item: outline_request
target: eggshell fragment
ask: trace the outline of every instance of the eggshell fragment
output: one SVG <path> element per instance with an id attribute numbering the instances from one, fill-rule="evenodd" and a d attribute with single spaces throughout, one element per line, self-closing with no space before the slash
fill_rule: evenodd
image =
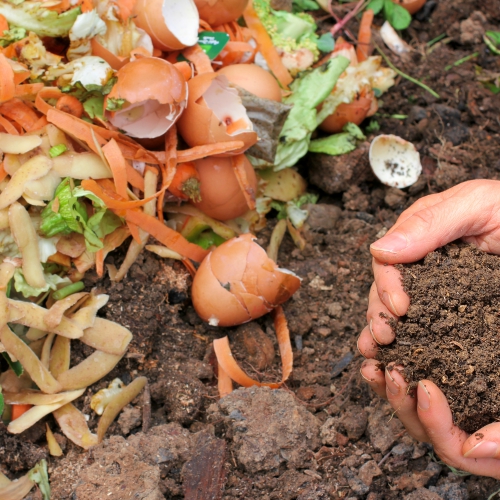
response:
<path id="1" fill-rule="evenodd" d="M 117 73 L 117 82 L 106 99 L 124 99 L 126 102 L 120 110 L 114 112 L 106 111 L 106 116 L 113 125 L 122 130 L 132 137 L 141 138 L 153 138 L 161 136 L 177 121 L 187 104 L 187 84 L 183 76 L 175 66 L 162 59 L 150 57 L 138 59 L 123 66 Z"/>
<path id="2" fill-rule="evenodd" d="M 193 280 L 192 299 L 195 309 L 201 318 L 214 326 L 234 326 L 262 316 L 287 300 L 300 287 L 300 279 L 291 272 L 281 269 L 269 258 L 264 250 L 255 241 L 255 236 L 248 233 L 225 242 L 211 252 L 202 262 Z"/>
<path id="3" fill-rule="evenodd" d="M 189 95 L 187 107 L 178 122 L 178 129 L 185 142 L 191 147 L 237 140 L 244 141 L 244 147 L 223 156 L 230 156 L 241 153 L 257 142 L 257 135 L 236 90 L 229 87 L 229 81 L 225 76 L 214 73 L 205 73 L 197 76 L 188 82 Z"/>
<path id="4" fill-rule="evenodd" d="M 281 103 L 282 96 L 280 87 L 276 79 L 272 76 L 270 72 L 254 64 L 232 64 L 221 69 L 217 72 L 218 76 L 222 74 L 226 76 L 229 82 L 236 85 L 259 97 L 276 101 Z"/>
<path id="5" fill-rule="evenodd" d="M 242 215 L 250 210 L 235 173 L 233 165 L 233 158 L 224 158 L 208 157 L 194 162 L 200 178 L 200 191 L 201 201 L 192 204 L 198 208 L 207 215 L 218 220 L 228 220 Z M 257 186 L 257 180 L 254 169 L 246 157 L 244 157 L 244 162 L 247 179 L 254 192 L 256 192 Z"/>
<path id="6" fill-rule="evenodd" d="M 201 20 L 202 19 L 212 26 L 217 26 L 237 20 L 243 13 L 249 1 L 250 0 L 195 0 L 195 3 L 198 9 Z"/>
<path id="7" fill-rule="evenodd" d="M 193 0 L 138 0 L 135 5 L 133 13 L 135 24 L 140 28 L 147 32 L 152 38 L 154 46 L 163 50 L 179 50 L 189 46 L 195 45 L 198 39 L 199 17 L 198 11 Z"/>
<path id="8" fill-rule="evenodd" d="M 420 175 L 422 170 L 419 154 L 413 144 L 395 135 L 379 135 L 371 142 L 369 153 L 369 159 L 372 170 L 380 181 L 384 184 L 392 187 L 403 188 L 410 186 L 416 182 Z"/>

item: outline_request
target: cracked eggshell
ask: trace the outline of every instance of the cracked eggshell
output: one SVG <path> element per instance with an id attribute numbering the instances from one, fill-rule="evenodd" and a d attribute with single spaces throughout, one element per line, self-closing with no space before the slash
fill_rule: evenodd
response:
<path id="1" fill-rule="evenodd" d="M 371 142 L 369 153 L 369 159 L 372 170 L 379 180 L 384 184 L 392 187 L 401 188 L 405 188 L 415 183 L 421 174 L 422 168 L 420 161 L 420 155 L 413 144 L 395 135 L 379 135 Z"/>
<path id="2" fill-rule="evenodd" d="M 407 10 L 411 15 L 415 14 L 417 12 L 423 7 L 427 0 L 393 0 L 393 2 L 401 6 Z"/>
<path id="3" fill-rule="evenodd" d="M 233 326 L 253 320 L 267 313 L 290 298 L 300 285 L 300 279 L 289 271 L 280 269 L 267 255 L 263 248 L 255 242 L 255 235 L 245 234 L 224 243 L 211 252 L 202 262 L 193 280 L 192 293 L 193 304 L 199 316 L 213 326 Z"/>
<path id="4" fill-rule="evenodd" d="M 178 122 L 178 129 L 185 142 L 191 147 L 199 146 L 222 142 L 235 141 L 244 141 L 243 148 L 220 156 L 232 156 L 243 152 L 257 142 L 257 135 L 243 105 L 236 89 L 230 88 L 228 79 L 224 76 L 213 73 L 205 73 L 195 77 L 188 82 L 189 95 L 187 107 Z"/>
<path id="5" fill-rule="evenodd" d="M 243 13 L 249 2 L 249 0 L 194 0 L 199 12 L 200 18 L 205 21 L 213 27 L 217 26 L 237 20 Z"/>
<path id="6" fill-rule="evenodd" d="M 135 5 L 133 13 L 135 24 L 151 36 L 154 46 L 163 50 L 179 50 L 196 44 L 198 39 L 199 17 L 198 11 L 193 0 L 138 0 Z"/>
<path id="7" fill-rule="evenodd" d="M 117 82 L 106 99 L 124 99 L 127 103 L 119 110 L 114 112 L 106 111 L 106 118 L 116 127 L 124 131 L 130 136 L 141 139 L 155 138 L 164 134 L 179 118 L 187 105 L 187 83 L 183 76 L 173 65 L 162 59 L 150 57 L 138 59 L 123 66 L 117 73 Z"/>
<path id="8" fill-rule="evenodd" d="M 232 157 L 221 158 L 213 157 L 208 157 L 194 162 L 200 181 L 200 191 L 201 201 L 191 203 L 203 212 L 210 217 L 223 221 L 235 218 L 241 216 L 246 213 L 249 209 L 247 202 L 236 176 Z M 254 170 L 248 159 L 244 157 L 245 170 L 248 182 L 255 193 L 257 189 L 257 178 Z"/>

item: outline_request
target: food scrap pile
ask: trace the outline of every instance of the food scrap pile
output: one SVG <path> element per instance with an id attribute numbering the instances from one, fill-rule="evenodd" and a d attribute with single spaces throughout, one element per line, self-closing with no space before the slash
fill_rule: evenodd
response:
<path id="1" fill-rule="evenodd" d="M 163 257 L 182 261 L 193 277 L 192 300 L 200 317 L 214 326 L 234 326 L 273 312 L 284 367 L 281 384 L 292 370 L 291 346 L 281 305 L 300 287 L 300 278 L 276 265 L 279 245 L 287 229 L 299 248 L 306 245 L 301 230 L 308 213 L 302 206 L 316 201 L 294 166 L 308 151 L 342 154 L 353 150 L 364 137 L 357 124 L 377 111 L 377 98 L 394 83 L 395 71 L 382 67 L 382 57 L 370 55 L 370 31 L 374 10 L 364 11 L 357 47 L 338 36 L 335 29 L 320 36 L 314 18 L 294 3 L 294 12 L 273 9 L 269 0 L 98 0 L 5 1 L 0 1 L 0 153 L 0 235 L 1 239 L 0 290 L 1 312 L 0 347 L 8 367 L 0 376 L 2 410 L 10 432 L 20 433 L 51 412 L 67 438 L 86 449 L 99 442 L 118 412 L 139 393 L 147 381 L 141 376 L 125 387 L 120 381 L 93 396 L 93 406 L 102 415 L 96 434 L 90 432 L 84 415 L 71 403 L 91 385 L 111 371 L 124 354 L 132 336 L 127 329 L 96 316 L 109 297 L 84 290 L 83 277 L 90 268 L 114 281 L 121 281 L 144 248 Z M 244 386 L 256 384 L 234 363 L 226 337 L 213 343 L 219 364 L 219 387 L 222 395 L 232 390 L 232 380 Z M 252 235 L 264 227 L 272 209 L 279 219 L 266 254 Z M 71 341 L 86 343 L 96 351 L 79 365 L 70 366 Z M 124 244 L 129 246 L 120 269 L 106 263 L 107 254 Z M 51 454 L 61 453 L 48 425 L 47 438 Z"/>

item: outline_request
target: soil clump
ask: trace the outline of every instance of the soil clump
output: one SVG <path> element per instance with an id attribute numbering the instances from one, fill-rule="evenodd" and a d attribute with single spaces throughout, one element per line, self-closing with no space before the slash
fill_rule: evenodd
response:
<path id="1" fill-rule="evenodd" d="M 381 349 L 378 357 L 384 365 L 395 363 L 404 367 L 402 374 L 413 389 L 421 379 L 429 379 L 438 385 L 447 397 L 456 424 L 467 432 L 471 433 L 488 424 L 500 420 L 500 402 L 498 398 L 500 383 L 498 368 L 500 364 L 500 353 L 498 349 L 498 333 L 500 329 L 500 257 L 483 252 L 472 246 L 461 243 L 448 245 L 429 254 L 421 261 L 411 264 L 396 266 L 401 271 L 404 289 L 411 299 L 407 314 L 398 321 L 389 321 L 396 335 L 395 341 L 388 347 Z"/>

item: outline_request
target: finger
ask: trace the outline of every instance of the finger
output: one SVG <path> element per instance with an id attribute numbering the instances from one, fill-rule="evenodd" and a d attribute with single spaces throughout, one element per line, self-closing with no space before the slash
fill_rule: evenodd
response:
<path id="1" fill-rule="evenodd" d="M 498 226 L 499 218 L 497 214 L 500 208 L 500 181 L 470 181 L 457 186 L 447 194 L 437 203 L 429 205 L 423 204 L 421 208 L 407 216 L 382 238 L 371 245 L 371 253 L 377 260 L 387 263 L 404 263 L 417 261 L 433 250 L 463 236 L 469 237 L 481 235 L 495 230 Z M 487 242 L 481 241 L 489 251 L 496 251 L 492 246 L 498 245 L 498 231 L 496 239 L 491 235 Z"/>
<path id="2" fill-rule="evenodd" d="M 424 380 L 418 383 L 417 396 L 417 409 L 420 421 L 425 429 L 434 447 L 436 454 L 446 463 L 458 469 L 476 474 L 500 479 L 499 460 L 491 458 L 472 458 L 463 456 L 462 449 L 469 435 L 453 424 L 452 414 L 445 396 L 433 382 Z"/>
<path id="3" fill-rule="evenodd" d="M 395 411 L 395 413 L 403 424 L 411 436 L 420 441 L 431 442 L 424 428 L 419 419 L 417 411 L 417 401 L 415 396 L 408 389 L 408 385 L 399 371 L 399 367 L 395 369 L 392 365 L 385 370 L 386 394 L 389 402 Z"/>
<path id="4" fill-rule="evenodd" d="M 363 378 L 368 384 L 374 392 L 381 397 L 386 398 L 386 385 L 385 381 L 384 372 L 379 366 L 379 361 L 372 359 L 366 359 L 362 364 L 360 372 Z"/>
<path id="5" fill-rule="evenodd" d="M 403 289 L 401 273 L 392 265 L 384 264 L 374 258 L 372 261 L 372 266 L 378 293 L 381 300 L 394 316 L 403 316 L 407 311 L 410 301 L 408 296 Z"/>
<path id="6" fill-rule="evenodd" d="M 464 456 L 468 458 L 493 458 L 500 459 L 500 423 L 496 422 L 488 425 L 471 435 L 465 442 L 462 449 Z"/>
<path id="7" fill-rule="evenodd" d="M 369 295 L 369 303 L 367 313 L 367 318 L 369 329 L 374 341 L 379 344 L 386 345 L 391 343 L 394 339 L 394 333 L 392 327 L 387 323 L 391 319 L 397 319 L 394 315 L 385 305 L 380 298 L 378 293 L 377 284 L 374 282 L 371 287 Z"/>
<path id="8" fill-rule="evenodd" d="M 357 344 L 358 350 L 363 357 L 368 358 L 374 358 L 378 351 L 378 345 L 371 335 L 370 330 L 368 325 L 362 331 L 358 339 L 358 343 Z"/>

